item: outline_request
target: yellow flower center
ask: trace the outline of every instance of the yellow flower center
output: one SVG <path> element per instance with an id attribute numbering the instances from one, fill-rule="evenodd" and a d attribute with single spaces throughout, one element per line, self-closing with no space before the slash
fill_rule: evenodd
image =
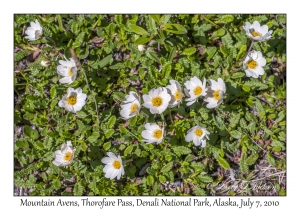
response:
<path id="1" fill-rule="evenodd" d="M 115 169 L 120 169 L 121 165 L 120 161 L 116 160 L 115 160 L 112 165 Z"/>
<path id="2" fill-rule="evenodd" d="M 72 158 L 72 154 L 73 155 L 71 152 L 67 152 L 64 156 L 64 160 L 69 162 Z"/>
<path id="3" fill-rule="evenodd" d="M 73 76 L 72 69 L 72 67 L 68 67 L 68 74 L 71 78 Z"/>
<path id="4" fill-rule="evenodd" d="M 77 97 L 75 96 L 71 96 L 67 98 L 67 103 L 70 105 L 75 105 L 77 101 Z"/>
<path id="5" fill-rule="evenodd" d="M 175 100 L 177 101 L 181 99 L 181 95 L 180 92 L 176 91 L 174 95 Z"/>
<path id="6" fill-rule="evenodd" d="M 162 136 L 162 131 L 159 129 L 155 130 L 153 133 L 153 137 L 157 139 L 160 139 Z"/>
<path id="7" fill-rule="evenodd" d="M 152 99 L 152 105 L 156 107 L 158 107 L 162 105 L 163 101 L 164 100 L 160 97 L 158 96 L 153 98 Z"/>
<path id="8" fill-rule="evenodd" d="M 220 101 L 220 95 L 219 94 L 220 90 L 215 90 L 217 91 L 214 91 L 213 95 L 214 99 L 218 101 L 219 99 Z"/>
<path id="9" fill-rule="evenodd" d="M 138 104 L 136 104 L 136 103 L 132 105 L 130 109 L 130 113 L 137 112 Z"/>
<path id="10" fill-rule="evenodd" d="M 193 91 L 195 95 L 200 95 L 202 92 L 202 88 L 199 86 L 198 86 L 193 90 L 195 91 Z"/>
<path id="11" fill-rule="evenodd" d="M 199 137 L 201 137 L 203 133 L 204 132 L 200 129 L 196 129 L 194 133 Z"/>
<path id="12" fill-rule="evenodd" d="M 251 31 L 253 32 L 250 32 L 253 37 L 262 36 L 262 34 L 260 34 L 260 33 L 256 31 Z"/>
<path id="13" fill-rule="evenodd" d="M 247 62 L 247 67 L 250 69 L 255 69 L 257 66 L 257 62 L 255 60 L 251 60 Z"/>

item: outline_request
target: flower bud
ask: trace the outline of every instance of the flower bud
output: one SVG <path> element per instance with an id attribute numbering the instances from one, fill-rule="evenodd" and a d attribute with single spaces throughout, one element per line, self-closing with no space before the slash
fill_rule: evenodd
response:
<path id="1" fill-rule="evenodd" d="M 141 53 L 142 52 L 145 50 L 145 46 L 140 44 L 139 46 L 138 44 L 138 49 Z"/>
<path id="2" fill-rule="evenodd" d="M 51 61 L 48 59 L 43 59 L 41 62 L 41 66 L 45 67 L 49 67 L 51 65 Z"/>

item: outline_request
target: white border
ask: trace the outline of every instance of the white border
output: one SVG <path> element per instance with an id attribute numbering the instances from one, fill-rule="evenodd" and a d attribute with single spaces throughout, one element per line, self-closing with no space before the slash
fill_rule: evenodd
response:
<path id="1" fill-rule="evenodd" d="M 287 206 L 295 207 L 291 209 L 297 209 L 298 205 L 298 189 L 299 183 L 297 179 L 300 173 L 298 155 L 299 141 L 296 137 L 300 126 L 296 123 L 298 105 L 297 100 L 299 95 L 298 91 L 299 65 L 299 60 L 296 49 L 299 45 L 298 24 L 299 17 L 296 5 L 291 4 L 292 1 L 266 0 L 259 0 L 243 1 L 239 0 L 229 1 L 202 1 L 198 0 L 186 1 L 167 1 L 160 0 L 144 1 L 138 0 L 84 1 L 54 0 L 46 2 L 36 1 L 16 0 L 14 1 L 3 1 L 0 6 L 1 10 L 1 40 L 1 77 L 0 87 L 2 98 L 0 108 L 1 123 L 0 127 L 1 131 L 1 155 L 0 204 L 2 209 L 11 209 L 20 208 L 20 197 L 13 197 L 13 131 L 13 71 L 12 67 L 13 61 L 13 14 L 16 13 L 89 13 L 112 13 L 116 14 L 121 13 L 185 13 L 189 14 L 194 13 L 239 13 L 237 14 L 246 13 L 250 14 L 257 13 L 287 13 L 287 31 L 288 35 L 287 44 L 287 83 L 289 100 L 288 102 L 287 117 L 288 121 L 287 136 L 288 139 L 287 148 L 288 171 L 287 176 L 287 197 L 251 197 L 251 200 L 275 200 L 280 201 L 280 209 Z M 82 197 L 63 197 L 64 200 L 80 200 Z M 31 197 L 32 200 L 41 199 L 44 197 Z M 124 199 L 134 199 L 137 197 L 124 197 Z M 143 197 L 141 198 L 151 200 L 153 197 Z M 59 197 L 51 197 L 51 199 L 59 200 Z M 108 197 L 116 200 L 121 197 Z M 233 207 L 224 207 L 220 209 L 228 209 Z M 94 200 L 102 199 L 100 197 L 95 197 Z M 180 197 L 174 197 L 176 200 Z M 243 197 L 237 197 L 238 200 Z M 61 209 L 65 207 L 56 207 Z M 115 209 L 120 207 L 118 207 L 108 209 Z M 201 207 L 192 207 L 195 208 L 203 208 Z"/>

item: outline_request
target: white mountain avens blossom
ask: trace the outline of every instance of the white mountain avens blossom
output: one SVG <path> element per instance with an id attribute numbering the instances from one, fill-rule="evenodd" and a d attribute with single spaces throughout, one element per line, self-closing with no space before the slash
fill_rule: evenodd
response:
<path id="1" fill-rule="evenodd" d="M 76 79 L 77 73 L 77 67 L 74 59 L 72 58 L 69 59 L 69 60 L 65 57 L 64 56 L 65 60 L 61 60 L 58 62 L 62 65 L 58 65 L 57 68 L 57 73 L 64 77 L 60 79 L 59 82 L 65 84 L 65 83 L 70 84 Z"/>
<path id="2" fill-rule="evenodd" d="M 210 85 L 212 85 L 208 87 L 207 94 L 204 100 L 206 102 L 208 102 L 209 103 L 205 106 L 210 109 L 218 107 L 222 102 L 225 94 L 226 92 L 226 87 L 224 81 L 220 78 L 218 78 L 218 82 L 217 82 L 214 80 L 210 79 Z"/>
<path id="3" fill-rule="evenodd" d="M 189 106 L 196 102 L 197 98 L 201 96 L 205 96 L 206 94 L 206 79 L 204 78 L 202 83 L 200 79 L 199 79 L 195 76 L 189 80 L 184 83 L 185 87 L 184 91 L 186 96 L 189 97 L 184 101 L 188 101 L 187 106 Z"/>
<path id="4" fill-rule="evenodd" d="M 26 36 L 24 37 L 30 41 L 34 41 L 37 40 L 42 36 L 43 32 L 42 28 L 40 24 L 36 19 L 35 22 L 30 22 L 30 24 L 31 26 L 27 28 L 28 29 L 24 32 L 29 36 Z"/>
<path id="5" fill-rule="evenodd" d="M 145 51 L 145 46 L 141 44 L 139 45 L 138 46 L 138 50 L 141 52 Z"/>
<path id="6" fill-rule="evenodd" d="M 160 144 L 162 142 L 164 134 L 164 127 L 160 128 L 157 124 L 153 123 L 146 123 L 145 126 L 146 130 L 142 131 L 142 136 L 145 140 L 143 141 L 149 143 L 153 143 Z"/>
<path id="7" fill-rule="evenodd" d="M 40 64 L 41 64 L 41 66 L 45 67 L 49 67 L 51 65 L 51 61 L 48 59 L 43 59 Z"/>
<path id="8" fill-rule="evenodd" d="M 144 102 L 143 106 L 149 109 L 152 114 L 160 114 L 164 112 L 167 108 L 171 99 L 171 97 L 168 92 L 166 88 L 162 87 L 155 89 L 151 89 L 148 94 L 149 95 L 145 94 L 143 96 Z"/>
<path id="9" fill-rule="evenodd" d="M 248 52 L 248 54 L 243 62 L 243 67 L 245 70 L 246 76 L 249 77 L 258 78 L 259 76 L 264 74 L 264 71 L 263 66 L 267 65 L 266 64 L 266 59 L 263 57 L 261 52 L 252 50 L 249 54 Z"/>
<path id="10" fill-rule="evenodd" d="M 73 88 L 68 88 L 68 91 L 66 95 L 60 100 L 58 104 L 59 106 L 64 108 L 68 111 L 75 113 L 78 111 L 80 111 L 85 104 L 86 102 L 87 95 L 83 93 L 81 88 L 77 88 L 75 91 Z"/>
<path id="11" fill-rule="evenodd" d="M 106 157 L 102 158 L 101 162 L 107 165 L 103 168 L 103 172 L 105 173 L 105 177 L 107 178 L 114 179 L 116 176 L 118 180 L 119 180 L 121 176 L 125 174 L 124 168 L 123 166 L 121 157 L 118 154 L 118 157 L 114 154 L 112 152 L 108 152 L 107 155 L 109 157 Z"/>
<path id="12" fill-rule="evenodd" d="M 74 154 L 76 150 L 77 149 L 73 149 L 73 147 L 71 141 L 67 141 L 67 143 L 62 144 L 61 149 L 54 152 L 53 157 L 56 159 L 53 162 L 54 165 L 59 166 L 66 166 L 72 163 L 73 162 Z"/>
<path id="13" fill-rule="evenodd" d="M 127 94 L 125 97 L 126 100 L 121 103 L 121 108 L 120 114 L 122 117 L 122 118 L 126 120 L 135 116 L 138 115 L 141 107 L 140 101 L 140 97 L 136 92 L 130 91 L 128 96 Z"/>
<path id="14" fill-rule="evenodd" d="M 169 107 L 174 107 L 181 103 L 182 99 L 184 96 L 181 86 L 178 82 L 174 80 L 171 80 L 169 81 L 171 85 L 166 86 L 168 92 L 171 96 L 171 99 L 169 103 Z"/>
<path id="15" fill-rule="evenodd" d="M 259 42 L 265 41 L 271 38 L 272 30 L 268 31 L 268 26 L 266 25 L 260 26 L 260 24 L 258 21 L 254 21 L 253 24 L 251 24 L 248 22 L 247 21 L 243 27 L 246 32 L 246 35 L 250 38 L 256 41 L 261 41 Z"/>
<path id="16" fill-rule="evenodd" d="M 185 140 L 188 142 L 193 141 L 194 145 L 197 146 L 205 147 L 206 145 L 206 139 L 209 140 L 209 139 L 208 135 L 211 133 L 206 130 L 206 129 L 200 126 L 195 126 L 188 130 Z"/>

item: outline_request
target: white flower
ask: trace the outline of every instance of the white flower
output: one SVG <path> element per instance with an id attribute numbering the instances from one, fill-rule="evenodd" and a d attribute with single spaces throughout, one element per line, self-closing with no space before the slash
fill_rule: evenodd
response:
<path id="1" fill-rule="evenodd" d="M 150 111 L 152 114 L 156 114 L 156 113 L 160 114 L 166 110 L 168 106 L 171 99 L 171 97 L 168 93 L 166 88 L 163 87 L 163 88 L 152 89 L 150 90 L 148 96 L 147 94 L 143 95 L 144 102 L 143 106 L 150 109 Z"/>
<path id="2" fill-rule="evenodd" d="M 76 150 L 77 149 L 73 149 L 73 147 L 71 141 L 67 141 L 67 143 L 62 144 L 61 149 L 54 152 L 53 157 L 56 159 L 53 162 L 54 165 L 59 166 L 65 166 L 71 164 L 73 162 L 74 154 Z"/>
<path id="3" fill-rule="evenodd" d="M 51 61 L 48 59 L 43 59 L 40 64 L 41 64 L 41 66 L 45 67 L 49 67 L 51 65 Z"/>
<path id="4" fill-rule="evenodd" d="M 74 113 L 77 111 L 81 110 L 84 105 L 85 105 L 86 101 L 85 102 L 87 95 L 83 93 L 81 88 L 77 88 L 75 91 L 73 88 L 68 88 L 68 93 L 59 101 L 58 105 L 61 107 L 65 108 L 65 109 Z"/>
<path id="5" fill-rule="evenodd" d="M 42 28 L 39 22 L 37 20 L 34 22 L 30 22 L 31 27 L 28 27 L 26 31 L 24 32 L 29 36 L 25 36 L 29 41 L 33 41 L 38 39 L 42 36 L 42 32 L 43 32 Z"/>
<path id="6" fill-rule="evenodd" d="M 138 44 L 138 49 L 141 53 L 142 52 L 145 50 L 145 46 L 140 44 L 139 46 Z"/>
<path id="7" fill-rule="evenodd" d="M 145 125 L 146 130 L 142 131 L 142 137 L 146 139 L 144 141 L 148 143 L 156 143 L 158 144 L 162 142 L 164 133 L 164 128 L 165 127 L 161 128 L 156 124 L 152 123 L 153 124 L 147 123 Z"/>
<path id="8" fill-rule="evenodd" d="M 218 106 L 222 103 L 224 96 L 224 95 L 226 92 L 226 87 L 224 81 L 220 78 L 218 78 L 218 82 L 217 82 L 214 80 L 210 79 L 210 84 L 212 85 L 208 87 L 207 95 L 206 96 L 204 100 L 206 102 L 208 102 L 209 103 L 205 106 L 210 109 L 214 108 Z"/>
<path id="9" fill-rule="evenodd" d="M 169 81 L 171 85 L 169 85 L 166 87 L 168 91 L 171 96 L 171 101 L 169 103 L 169 107 L 171 107 L 171 108 L 176 106 L 181 102 L 184 95 L 182 92 L 182 90 L 181 86 L 178 82 L 174 80 L 171 80 Z"/>
<path id="10" fill-rule="evenodd" d="M 64 84 L 65 83 L 70 84 L 76 79 L 77 73 L 77 69 L 76 64 L 74 59 L 70 58 L 70 60 L 69 60 L 65 57 L 64 57 L 66 61 L 62 60 L 59 61 L 60 65 L 57 66 L 57 73 L 63 76 L 65 76 L 58 81 L 61 81 L 59 82 Z"/>
<path id="11" fill-rule="evenodd" d="M 185 93 L 185 94 L 188 98 L 184 101 L 188 101 L 187 106 L 189 106 L 196 102 L 197 98 L 200 96 L 205 96 L 206 94 L 206 80 L 204 77 L 203 83 L 195 76 L 189 80 L 184 83 L 185 87 L 187 88 L 184 89 Z"/>
<path id="12" fill-rule="evenodd" d="M 126 99 L 125 101 L 121 103 L 122 110 L 120 112 L 121 116 L 126 120 L 135 116 L 138 115 L 141 107 L 140 102 L 140 98 L 137 93 L 136 93 L 132 91 L 129 92 L 129 95 L 126 95 Z"/>
<path id="13" fill-rule="evenodd" d="M 243 27 L 246 32 L 246 35 L 250 38 L 257 41 L 265 41 L 271 38 L 272 30 L 268 31 L 268 26 L 266 25 L 260 26 L 260 23 L 258 21 L 254 21 L 252 25 L 248 22 L 247 21 Z"/>
<path id="14" fill-rule="evenodd" d="M 262 57 L 262 53 L 258 51 L 258 52 L 253 50 L 249 53 L 243 62 L 243 66 L 245 70 L 247 78 L 248 77 L 258 78 L 259 76 L 264 74 L 264 70 L 262 67 L 266 65 L 266 61 L 265 58 Z"/>
<path id="15" fill-rule="evenodd" d="M 193 141 L 194 145 L 197 146 L 205 147 L 206 146 L 206 142 L 205 137 L 208 141 L 209 139 L 208 134 L 211 134 L 206 129 L 199 126 L 195 126 L 188 130 L 185 140 L 188 142 Z"/>
<path id="16" fill-rule="evenodd" d="M 114 179 L 116 176 L 118 180 L 121 176 L 125 174 L 124 168 L 123 168 L 121 156 L 120 158 L 119 154 L 117 158 L 112 152 L 109 152 L 107 153 L 108 157 L 106 157 L 102 158 L 101 162 L 107 165 L 103 168 L 103 172 L 105 173 L 105 177 L 107 178 Z"/>

